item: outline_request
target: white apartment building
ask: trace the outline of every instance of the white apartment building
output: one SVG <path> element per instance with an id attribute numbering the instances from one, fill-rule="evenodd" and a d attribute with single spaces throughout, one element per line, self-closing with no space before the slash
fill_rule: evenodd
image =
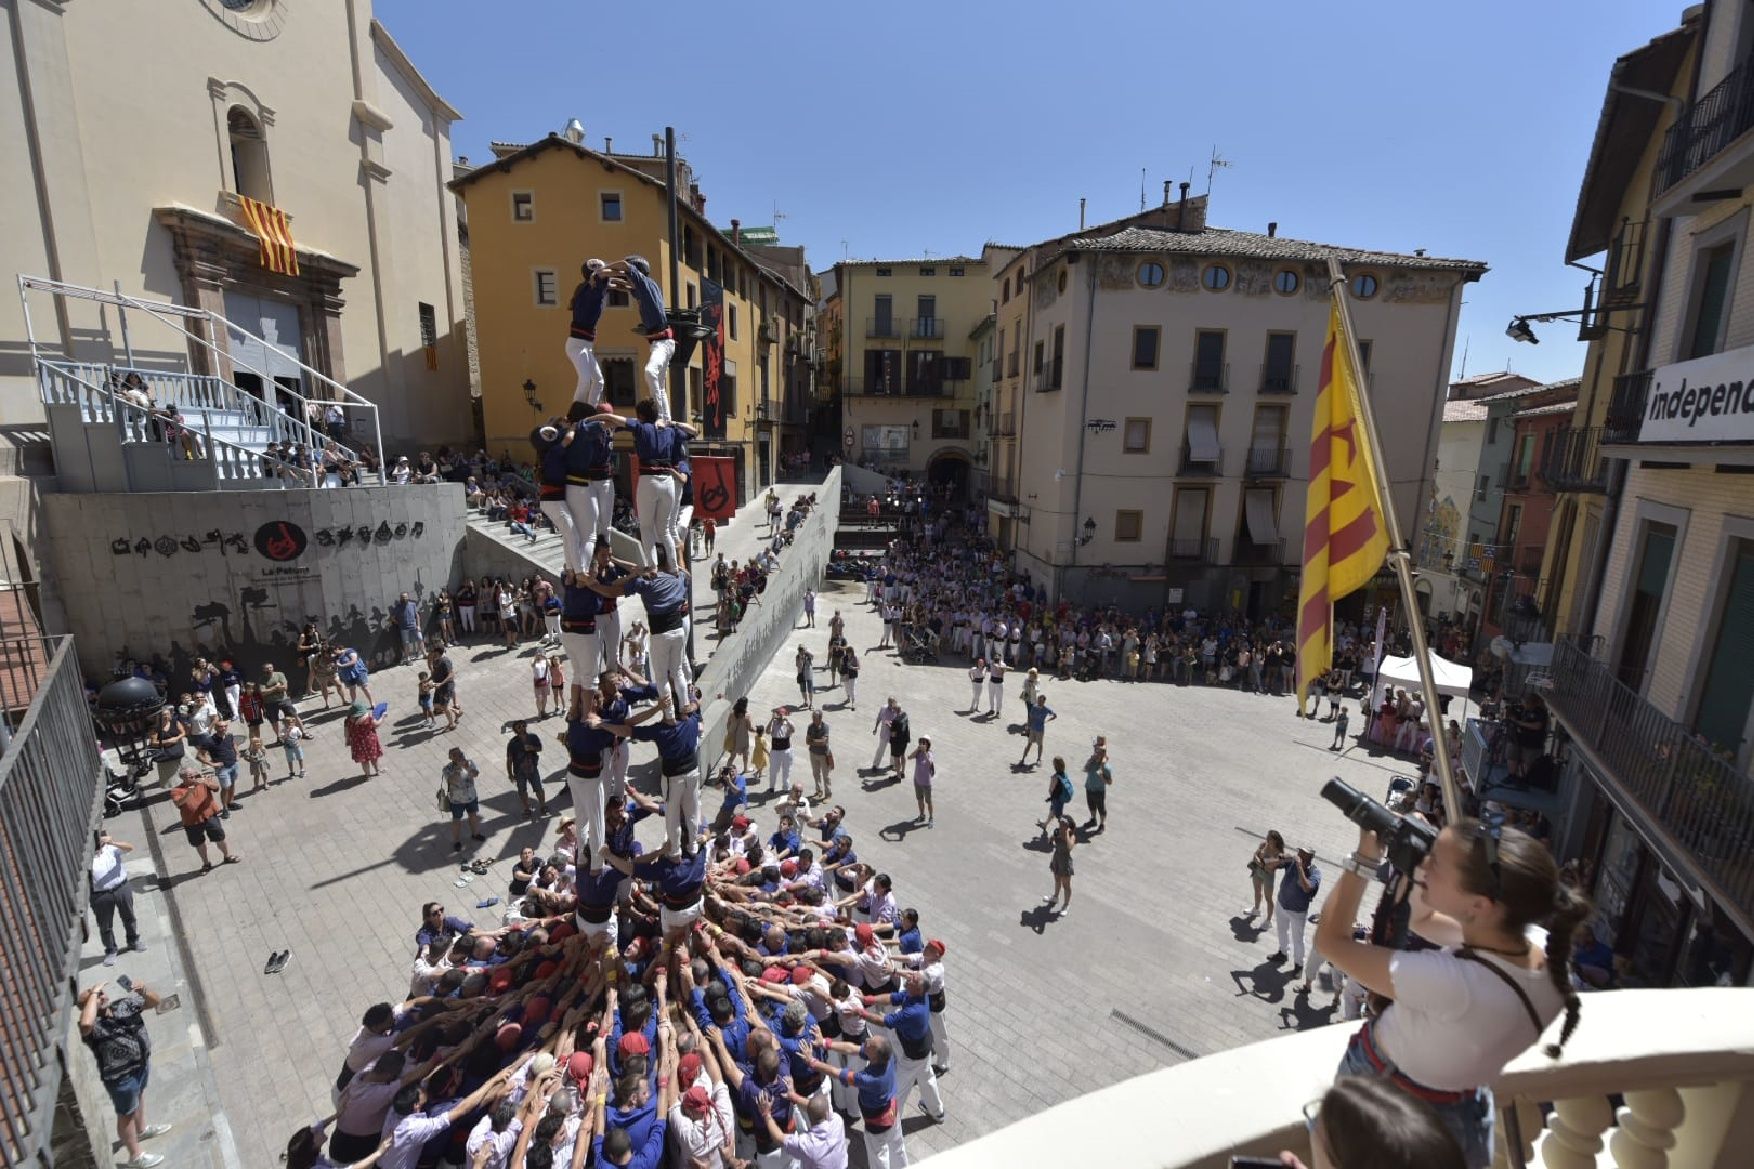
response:
<path id="1" fill-rule="evenodd" d="M 12 164 L 0 189 L 0 273 L 20 273 L 215 311 L 266 341 L 234 335 L 240 358 L 296 392 L 324 398 L 288 355 L 377 403 L 385 443 L 393 449 L 466 439 L 473 431 L 456 203 L 444 184 L 451 178 L 450 125 L 461 116 L 433 90 L 362 0 L 302 3 L 291 0 L 107 0 L 9 4 L 0 17 L 0 50 L 18 74 L 0 101 L 0 154 Z M 187 359 L 257 395 L 274 393 L 257 375 L 234 370 L 138 313 L 129 313 L 126 343 L 114 307 L 34 295 L 33 328 L 48 353 L 79 361 L 121 364 L 130 348 L 135 366 L 179 370 Z M 19 297 L 0 295 L 0 425 L 43 423 Z M 268 270 L 242 209 L 241 195 L 287 214 L 300 268 L 297 276 Z"/>
<path id="2" fill-rule="evenodd" d="M 1463 287 L 1486 271 L 1480 262 L 1343 248 L 1267 234 L 1207 228 L 1204 199 L 1187 199 L 1029 249 L 999 271 L 1007 372 L 1019 375 L 996 408 L 1001 419 L 1016 414 L 1017 442 L 995 441 L 995 484 L 1016 484 L 988 503 L 1018 565 L 1055 592 L 1139 606 L 1177 604 L 1270 613 L 1294 598 L 1301 548 L 1310 425 L 1330 307 L 1328 259 L 1341 261 L 1369 378 L 1392 498 L 1409 539 L 1416 538 L 1430 483 Z M 1028 300 L 1021 310 L 1007 303 L 1020 285 Z"/>

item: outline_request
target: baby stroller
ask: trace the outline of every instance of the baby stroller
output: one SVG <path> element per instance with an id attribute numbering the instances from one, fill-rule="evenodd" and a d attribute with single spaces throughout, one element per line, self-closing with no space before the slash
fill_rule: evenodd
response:
<path id="1" fill-rule="evenodd" d="M 938 660 L 938 637 L 929 627 L 922 625 L 907 625 L 902 628 L 901 657 L 903 661 L 912 664 L 936 664 Z"/>

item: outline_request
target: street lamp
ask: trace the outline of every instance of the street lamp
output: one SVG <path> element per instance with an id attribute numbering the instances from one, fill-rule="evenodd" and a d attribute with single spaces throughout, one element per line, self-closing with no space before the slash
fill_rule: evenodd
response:
<path id="1" fill-rule="evenodd" d="M 1083 534 L 1080 539 L 1080 546 L 1087 545 L 1095 538 L 1097 526 L 1093 518 L 1087 517 L 1083 523 Z"/>
<path id="2" fill-rule="evenodd" d="M 543 407 L 537 395 L 537 385 L 532 379 L 526 378 L 522 384 L 522 389 L 527 403 L 534 409 L 539 411 Z"/>

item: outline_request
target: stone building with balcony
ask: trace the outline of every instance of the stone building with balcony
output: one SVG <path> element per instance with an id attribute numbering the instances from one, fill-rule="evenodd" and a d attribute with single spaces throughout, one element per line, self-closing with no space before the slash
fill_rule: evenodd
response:
<path id="1" fill-rule="evenodd" d="M 995 439 L 995 482 L 1015 467 L 1015 502 L 993 492 L 1016 564 L 1054 592 L 1143 608 L 1171 604 L 1263 614 L 1277 610 L 1296 594 L 1312 412 L 1330 303 L 1328 259 L 1338 260 L 1347 279 L 1396 506 L 1409 521 L 1427 501 L 1462 289 L 1486 271 L 1478 262 L 1353 249 L 1259 233 L 1209 228 L 1205 198 L 1168 200 L 1133 217 L 1033 245 L 998 270 L 1001 379 L 995 418 L 1016 412 L 1016 451 Z"/>
<path id="2" fill-rule="evenodd" d="M 983 347 L 982 331 L 991 312 L 991 276 L 995 255 L 841 262 L 832 269 L 831 313 L 839 325 L 829 336 L 827 359 L 830 384 L 838 394 L 844 458 L 867 467 L 967 487 L 975 465 L 977 400 L 974 367 Z M 1009 259 L 1009 252 L 999 250 L 997 262 Z"/>
<path id="3" fill-rule="evenodd" d="M 1754 194 L 1753 13 L 1744 5 L 1713 2 L 1687 10 L 1677 28 L 1614 62 L 1566 253 L 1573 260 L 1606 254 L 1581 318 L 1589 348 L 1578 407 L 1547 451 L 1544 475 L 1560 493 L 1546 564 L 1561 631 L 1546 684 L 1572 806 L 1560 834 L 1569 852 L 1594 865 L 1599 934 L 1616 948 L 1630 981 L 1645 985 L 1747 985 L 1754 968 L 1754 518 L 1754 268 L 1746 238 Z"/>
<path id="4" fill-rule="evenodd" d="M 300 363 L 350 387 L 379 406 L 384 442 L 396 451 L 464 440 L 473 432 L 456 209 L 448 191 L 451 126 L 461 115 L 437 94 L 362 0 L 306 6 L 277 0 L 197 0 L 173 5 L 24 4 L 10 7 L 6 31 L 18 82 L 0 102 L 0 138 L 18 169 L 0 191 L 0 269 L 212 311 L 242 328 L 232 340 L 250 351 L 252 372 L 134 316 L 128 338 L 113 307 L 74 299 L 33 302 L 38 346 L 65 360 L 180 370 L 186 361 L 268 398 L 280 387 L 323 398 Z M 0 310 L 0 426 L 44 421 L 20 299 L 8 296 Z M 285 213 L 294 263 L 275 263 L 245 211 L 245 199 Z M 124 91 L 112 86 L 118 61 L 151 61 L 151 69 L 130 69 Z"/>

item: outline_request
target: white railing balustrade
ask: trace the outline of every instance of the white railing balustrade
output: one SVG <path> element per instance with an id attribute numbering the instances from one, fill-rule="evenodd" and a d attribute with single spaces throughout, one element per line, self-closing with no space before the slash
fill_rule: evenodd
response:
<path id="1" fill-rule="evenodd" d="M 1556 1038 L 1559 1024 L 1507 1068 L 1493 1088 L 1499 1106 L 1495 1167 L 1525 1164 L 1536 1169 L 1744 1169 L 1754 1163 L 1754 988 L 1616 990 L 1584 995 L 1582 1021 L 1560 1060 L 1548 1060 L 1540 1047 Z M 1338 1024 L 1209 1055 L 1081 1096 L 923 1161 L 933 1169 L 1026 1169 L 1033 1166 L 1101 1166 L 1105 1169 L 1225 1169 L 1233 1155 L 1271 1156 L 1288 1149 L 1309 1161 L 1309 1139 L 1301 1109 L 1328 1088 L 1354 1026 Z M 1515 1107 L 1521 1150 L 1509 1147 L 1507 1112 Z M 1609 1096 L 1624 1100 L 1616 1111 Z"/>

